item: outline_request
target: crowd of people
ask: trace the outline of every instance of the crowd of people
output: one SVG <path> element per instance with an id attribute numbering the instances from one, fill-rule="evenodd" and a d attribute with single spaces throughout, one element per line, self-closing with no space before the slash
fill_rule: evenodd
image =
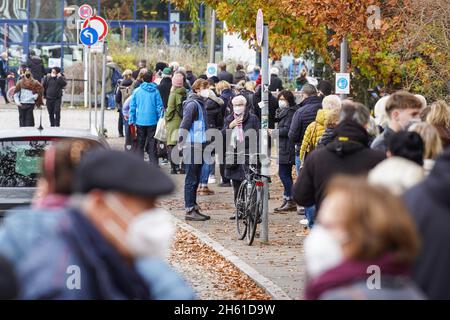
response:
<path id="1" fill-rule="evenodd" d="M 194 75 L 190 66 L 160 62 L 152 70 L 141 60 L 137 70 L 125 70 L 114 89 L 114 100 L 119 112 L 118 129 L 125 137 L 125 152 L 92 150 L 87 145 L 77 146 L 78 156 L 73 155 L 74 142 L 51 147 L 44 158 L 42 178 L 39 185 L 40 194 L 30 210 L 34 224 L 26 223 L 27 217 L 9 216 L 0 230 L 0 250 L 19 270 L 18 283 L 22 297 L 91 298 L 192 298 L 193 293 L 156 253 L 167 252 L 172 230 L 168 213 L 155 207 L 157 197 L 170 193 L 175 188 L 170 179 L 159 169 L 160 145 L 164 142 L 171 175 L 184 174 L 184 195 L 185 219 L 189 221 L 206 221 L 212 218 L 198 206 L 197 195 L 214 195 L 216 163 L 220 171 L 219 187 L 232 187 L 235 203 L 250 160 L 236 162 L 237 153 L 251 154 L 259 152 L 261 121 L 261 76 L 256 66 L 244 71 L 244 66 L 238 65 L 233 75 L 221 61 L 218 76 Z M 447 190 L 450 186 L 450 109 L 445 101 L 427 102 L 424 97 L 404 91 L 397 91 L 379 100 L 372 114 L 367 106 L 332 94 L 332 84 L 324 80 L 315 85 L 305 82 L 296 94 L 284 89 L 275 67 L 271 72 L 269 99 L 268 135 L 279 140 L 271 149 L 283 190 L 283 202 L 269 214 L 295 212 L 302 218 L 300 223 L 310 229 L 305 245 L 306 268 L 309 278 L 305 293 L 306 299 L 450 299 L 447 252 L 450 204 Z M 87 285 L 80 291 L 71 291 L 52 280 L 62 278 L 57 263 L 65 255 L 70 263 L 91 271 Z M 381 272 L 381 283 L 367 284 L 368 270 L 374 266 Z M 207 131 L 220 132 L 222 144 L 206 157 L 205 150 L 216 142 Z M 36 95 L 27 80 L 26 72 L 22 87 L 32 93 L 18 96 L 22 105 Z M 45 97 L 57 100 L 58 95 L 47 87 Z M 58 72 L 55 77 L 46 79 L 43 83 L 58 85 Z M 29 237 L 19 239 L 19 234 L 29 227 Z M 44 243 L 37 252 L 31 249 L 39 240 Z M 256 147 L 252 142 L 252 133 L 256 133 Z M 143 162 L 147 153 L 149 164 Z M 58 214 L 48 215 L 48 209 Z"/>

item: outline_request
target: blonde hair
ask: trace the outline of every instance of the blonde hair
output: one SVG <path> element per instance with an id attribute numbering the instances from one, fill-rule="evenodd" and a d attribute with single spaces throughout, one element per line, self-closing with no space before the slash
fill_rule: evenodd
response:
<path id="1" fill-rule="evenodd" d="M 127 69 L 122 73 L 122 75 L 124 78 L 127 77 L 131 77 L 133 72 L 131 71 L 133 70 Z"/>
<path id="2" fill-rule="evenodd" d="M 325 122 L 325 124 L 324 122 L 326 128 L 335 128 L 339 121 L 340 117 L 340 111 L 339 109 L 335 109 L 330 111 L 326 117 Z"/>
<path id="3" fill-rule="evenodd" d="M 231 85 L 226 81 L 222 80 L 223 81 L 219 81 L 216 85 L 216 89 L 218 93 L 220 93 L 224 90 L 227 89 L 231 89 Z"/>
<path id="4" fill-rule="evenodd" d="M 245 89 L 249 91 L 253 91 L 254 93 L 256 86 L 256 82 L 254 81 L 247 81 L 245 84 Z"/>
<path id="5" fill-rule="evenodd" d="M 424 141 L 424 159 L 434 159 L 438 157 L 443 151 L 442 141 L 436 128 L 432 125 L 428 123 L 423 122 L 421 123 L 416 123 L 411 126 L 408 130 L 418 133 Z"/>
<path id="6" fill-rule="evenodd" d="M 345 210 L 344 227 L 351 241 L 347 244 L 349 256 L 353 259 L 360 260 L 372 260 L 389 253 L 397 263 L 410 264 L 414 262 L 419 250 L 419 240 L 416 228 L 403 202 L 384 187 L 369 185 L 365 178 L 336 177 L 329 185 L 327 195 L 335 193 L 344 193 L 348 199 Z"/>
<path id="7" fill-rule="evenodd" d="M 336 109 L 341 109 L 341 99 L 336 95 L 329 95 L 324 98 L 322 102 L 323 109 L 327 109 L 331 110 Z"/>
<path id="8" fill-rule="evenodd" d="M 434 103 L 431 105 L 431 109 L 427 116 L 426 121 L 431 124 L 437 126 L 442 126 L 448 128 L 450 127 L 450 109 L 446 102 L 442 100 L 438 100 L 438 101 Z"/>

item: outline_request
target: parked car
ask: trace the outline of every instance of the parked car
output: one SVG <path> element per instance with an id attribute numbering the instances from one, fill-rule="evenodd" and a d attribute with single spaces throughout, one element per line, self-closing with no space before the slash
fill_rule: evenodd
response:
<path id="1" fill-rule="evenodd" d="M 66 139 L 78 139 L 98 142 L 99 147 L 108 148 L 110 147 L 103 137 L 95 135 L 88 131 L 56 128 L 57 127 L 40 129 L 30 127 L 11 130 L 0 130 L 0 217 L 8 210 L 17 206 L 30 204 L 32 198 L 36 188 L 36 184 L 41 170 L 41 162 L 45 149 L 54 142 Z"/>

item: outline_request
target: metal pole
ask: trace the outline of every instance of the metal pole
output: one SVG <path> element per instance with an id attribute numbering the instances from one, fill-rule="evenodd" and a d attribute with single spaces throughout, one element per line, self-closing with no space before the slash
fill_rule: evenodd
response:
<path id="1" fill-rule="evenodd" d="M 106 70 L 106 66 L 107 46 L 107 41 L 105 40 L 103 44 L 103 50 L 102 65 L 101 96 L 101 115 L 100 130 L 100 134 L 104 136 L 104 123 L 105 103 L 105 96 Z"/>
<path id="2" fill-rule="evenodd" d="M 144 27 L 144 44 L 145 52 L 147 52 L 148 40 L 148 27 L 146 24 Z"/>
<path id="3" fill-rule="evenodd" d="M 97 77 L 98 71 L 97 58 L 97 54 L 95 51 L 94 56 L 94 66 L 93 70 L 94 74 L 94 98 L 95 96 L 94 103 L 94 125 L 96 130 L 98 130 L 98 122 L 97 118 L 98 106 L 98 94 L 97 96 L 98 90 L 98 75 Z"/>
<path id="4" fill-rule="evenodd" d="M 341 43 L 340 58 L 340 71 L 341 73 L 345 73 L 347 72 L 348 52 L 348 46 L 347 39 L 344 37 Z M 347 97 L 347 95 L 345 94 L 341 94 L 340 97 L 342 99 L 346 99 Z"/>
<path id="5" fill-rule="evenodd" d="M 90 48 L 88 48 L 87 51 L 88 69 L 88 96 L 89 124 L 89 130 L 91 130 L 92 126 L 91 104 L 91 98 L 92 100 L 91 93 L 92 89 L 91 84 L 92 86 L 91 75 L 91 65 L 92 65 L 91 61 L 91 57 Z"/>
<path id="6" fill-rule="evenodd" d="M 88 64 L 88 50 L 85 46 L 84 51 L 84 80 L 83 84 L 84 88 L 84 107 L 87 108 L 88 106 Z"/>
<path id="7" fill-rule="evenodd" d="M 74 75 L 72 78 L 71 89 L 71 103 L 69 107 L 71 109 L 75 108 L 74 107 L 74 81 L 75 83 L 74 79 Z"/>
<path id="8" fill-rule="evenodd" d="M 268 133 L 269 111 L 269 38 L 269 29 L 268 25 L 264 25 L 264 32 L 263 37 L 261 62 L 262 64 L 262 90 L 261 90 L 263 106 L 261 114 L 261 145 L 260 145 L 262 157 L 262 175 L 268 176 L 270 168 L 270 157 L 268 145 Z M 269 184 L 267 178 L 264 178 L 263 201 L 263 208 L 261 228 L 261 241 L 267 243 L 269 234 L 268 227 L 268 206 Z"/>
<path id="9" fill-rule="evenodd" d="M 209 59 L 210 63 L 215 63 L 215 50 L 216 30 L 216 12 L 217 11 L 213 10 L 211 12 L 211 31 L 210 35 L 209 52 Z"/>

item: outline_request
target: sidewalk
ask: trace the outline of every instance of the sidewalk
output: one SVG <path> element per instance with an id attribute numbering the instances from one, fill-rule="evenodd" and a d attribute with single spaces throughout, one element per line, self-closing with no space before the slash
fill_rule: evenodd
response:
<path id="1" fill-rule="evenodd" d="M 204 222 L 185 222 L 195 229 L 208 236 L 230 251 L 282 289 L 291 299 L 298 299 L 302 294 L 305 282 L 305 272 L 302 243 L 306 234 L 299 225 L 300 217 L 294 211 L 285 214 L 273 213 L 273 209 L 281 203 L 282 197 L 282 188 L 278 177 L 273 176 L 270 188 L 271 199 L 269 201 L 269 244 L 262 244 L 257 237 L 252 246 L 247 246 L 245 241 L 236 240 L 236 222 L 228 219 L 234 213 L 233 194 L 232 188 L 222 188 L 214 184 L 208 186 L 215 191 L 215 195 L 197 197 L 202 212 L 211 216 L 211 220 Z M 168 209 L 178 218 L 184 221 L 183 197 L 184 175 L 172 175 L 171 177 L 176 181 L 177 189 L 173 195 L 161 201 L 162 206 Z M 257 236 L 260 228 L 258 225 Z"/>

